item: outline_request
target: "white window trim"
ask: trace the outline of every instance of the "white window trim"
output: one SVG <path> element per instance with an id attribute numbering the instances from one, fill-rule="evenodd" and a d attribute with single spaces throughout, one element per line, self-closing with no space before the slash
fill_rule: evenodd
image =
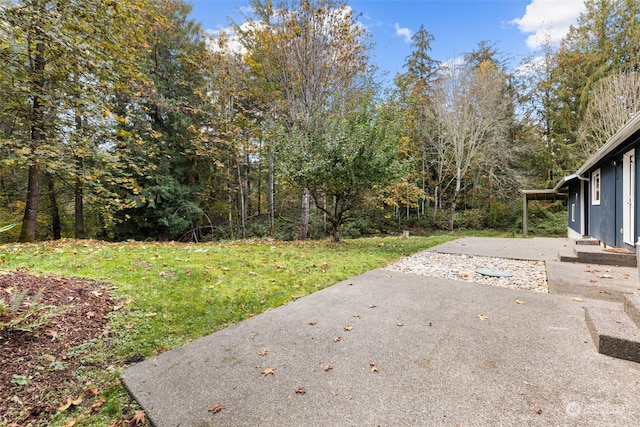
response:
<path id="1" fill-rule="evenodd" d="M 575 219 L 576 217 L 575 213 L 576 209 L 576 205 L 577 204 L 573 203 L 571 205 L 571 222 L 574 223 L 575 223 Z"/>
<path id="2" fill-rule="evenodd" d="M 601 169 L 597 169 L 592 172 L 591 177 L 591 199 L 592 205 L 600 205 L 601 197 Z"/>

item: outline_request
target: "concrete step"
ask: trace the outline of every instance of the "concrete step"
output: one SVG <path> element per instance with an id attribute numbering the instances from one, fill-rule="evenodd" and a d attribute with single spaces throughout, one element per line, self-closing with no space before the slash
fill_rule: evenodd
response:
<path id="1" fill-rule="evenodd" d="M 600 245 L 600 241 L 598 239 L 590 238 L 584 238 L 580 239 L 576 239 L 575 242 L 576 245 L 587 245 L 598 246 Z"/>
<path id="2" fill-rule="evenodd" d="M 628 316 L 635 324 L 640 329 L 640 293 L 636 292 L 634 293 L 625 295 L 624 306 L 624 311 Z"/>
<path id="3" fill-rule="evenodd" d="M 609 252 L 599 246 L 587 245 L 576 245 L 571 249 L 567 248 L 560 252 L 558 256 L 561 262 L 569 262 L 589 264 L 608 265 L 624 267 L 637 267 L 637 262 L 636 255 L 632 253 Z"/>
<path id="4" fill-rule="evenodd" d="M 614 307 L 585 307 L 585 317 L 587 325 L 598 352 L 613 357 L 640 363 L 640 330 L 624 311 L 621 307 L 616 306 Z"/>

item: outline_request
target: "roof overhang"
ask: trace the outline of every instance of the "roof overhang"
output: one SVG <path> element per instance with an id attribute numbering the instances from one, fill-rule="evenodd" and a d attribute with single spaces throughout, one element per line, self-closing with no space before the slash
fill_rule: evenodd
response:
<path id="1" fill-rule="evenodd" d="M 521 190 L 521 192 L 527 201 L 530 200 L 562 200 L 566 198 L 568 194 L 561 192 L 554 188 L 555 189 L 549 189 L 527 190 Z"/>
<path id="2" fill-rule="evenodd" d="M 577 174 L 572 174 L 564 177 L 558 182 L 554 188 L 554 190 L 559 191 L 564 188 L 570 183 L 576 180 L 588 181 L 589 179 L 581 177 L 581 176 L 576 173 Z"/>

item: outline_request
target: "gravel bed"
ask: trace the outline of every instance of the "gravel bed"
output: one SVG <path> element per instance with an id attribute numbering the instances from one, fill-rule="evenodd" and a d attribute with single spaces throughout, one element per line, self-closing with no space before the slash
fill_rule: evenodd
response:
<path id="1" fill-rule="evenodd" d="M 425 251 L 406 257 L 399 261 L 384 268 L 385 270 L 432 277 L 485 284 L 495 286 L 533 291 L 543 293 L 548 293 L 548 287 L 545 263 L 541 261 L 527 261 L 499 258 L 468 255 L 446 254 Z M 479 269 L 485 269 L 498 270 L 509 273 L 513 277 L 493 277 L 485 276 L 475 271 Z"/>

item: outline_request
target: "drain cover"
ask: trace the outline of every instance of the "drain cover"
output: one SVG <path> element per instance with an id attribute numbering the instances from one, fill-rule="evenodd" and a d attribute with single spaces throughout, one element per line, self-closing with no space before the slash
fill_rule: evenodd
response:
<path id="1" fill-rule="evenodd" d="M 512 277 L 512 274 L 508 272 L 499 270 L 491 269 L 477 269 L 476 272 L 484 276 L 497 277 Z"/>

